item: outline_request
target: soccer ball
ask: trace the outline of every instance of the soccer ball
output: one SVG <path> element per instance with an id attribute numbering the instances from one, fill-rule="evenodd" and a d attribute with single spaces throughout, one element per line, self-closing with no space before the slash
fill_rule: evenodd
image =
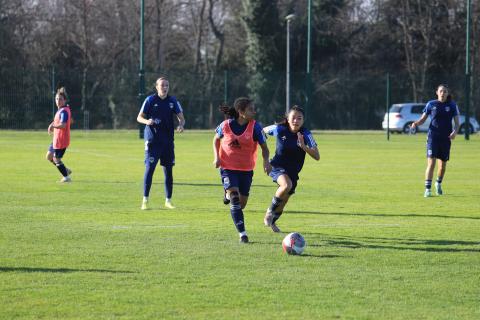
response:
<path id="1" fill-rule="evenodd" d="M 305 248 L 306 244 L 306 242 L 304 238 L 301 234 L 294 232 L 289 234 L 283 239 L 282 243 L 283 251 L 287 253 L 288 254 L 294 255 L 298 255 L 302 254 Z"/>

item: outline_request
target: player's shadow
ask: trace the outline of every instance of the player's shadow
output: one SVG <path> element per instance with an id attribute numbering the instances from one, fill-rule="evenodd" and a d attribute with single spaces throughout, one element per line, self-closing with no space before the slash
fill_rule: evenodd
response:
<path id="1" fill-rule="evenodd" d="M 303 257 L 318 258 L 326 259 L 343 258 L 349 258 L 351 257 L 341 255 L 329 254 L 318 254 L 304 253 L 300 255 L 292 255 L 295 256 Z M 278 245 L 278 243 L 276 242 L 272 242 L 254 241 L 250 241 L 249 244 L 253 244 L 253 245 L 257 244 L 266 245 L 264 244 L 274 245 Z M 322 245 L 312 244 L 308 243 L 306 247 L 322 247 Z"/>
<path id="2" fill-rule="evenodd" d="M 480 216 L 477 217 L 473 216 L 456 216 L 440 215 L 436 214 L 432 215 L 425 215 L 408 213 L 406 214 L 386 214 L 378 213 L 380 214 L 368 213 L 349 213 L 331 212 L 309 211 L 288 211 L 289 214 L 303 214 L 326 215 L 350 216 L 361 216 L 384 217 L 398 217 L 433 218 L 457 219 L 467 219 L 480 220 Z"/>
<path id="3" fill-rule="evenodd" d="M 222 185 L 219 181 L 219 183 L 192 183 L 178 182 L 174 182 L 174 185 L 193 186 L 210 186 L 222 188 Z M 254 184 L 256 185 L 252 185 L 252 188 L 259 187 L 265 188 L 270 187 L 272 186 L 270 185 Z M 156 184 L 163 184 L 163 182 L 156 182 L 158 183 L 153 183 Z"/>
<path id="4" fill-rule="evenodd" d="M 136 273 L 132 271 L 118 270 L 96 269 L 82 269 L 60 268 L 50 268 L 28 267 L 0 267 L 0 272 L 13 272 L 34 273 L 38 272 L 43 273 L 70 273 L 79 272 L 102 273 Z"/>
<path id="5" fill-rule="evenodd" d="M 354 249 L 373 249 L 390 250 L 413 251 L 436 252 L 452 252 L 456 253 L 461 252 L 471 252 L 480 253 L 480 242 L 476 241 L 451 240 L 435 239 L 410 239 L 386 238 L 364 237 L 357 237 L 335 236 L 325 234 L 304 232 L 305 235 L 309 234 L 312 236 L 321 236 L 323 238 L 319 240 L 320 244 L 312 244 L 309 246 L 332 247 Z"/>

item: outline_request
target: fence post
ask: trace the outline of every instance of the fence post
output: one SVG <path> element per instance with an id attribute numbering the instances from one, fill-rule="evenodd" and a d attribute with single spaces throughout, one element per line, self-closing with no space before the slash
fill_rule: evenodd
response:
<path id="1" fill-rule="evenodd" d="M 227 103 L 228 105 L 228 70 L 224 70 L 224 103 Z"/>
<path id="2" fill-rule="evenodd" d="M 51 75 L 51 79 L 52 105 L 52 117 L 54 117 L 56 112 L 56 104 L 55 100 L 56 92 L 55 85 L 56 81 L 55 66 L 52 66 Z"/>
<path id="3" fill-rule="evenodd" d="M 389 73 L 387 73 L 386 78 L 386 105 L 387 123 L 387 140 L 391 139 L 390 138 L 389 118 L 389 111 L 391 102 L 390 101 L 391 97 L 390 96 L 391 92 L 390 85 L 390 77 Z"/>

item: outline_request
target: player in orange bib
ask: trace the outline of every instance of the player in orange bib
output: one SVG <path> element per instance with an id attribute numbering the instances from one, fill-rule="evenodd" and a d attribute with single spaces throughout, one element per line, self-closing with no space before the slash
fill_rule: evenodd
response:
<path id="1" fill-rule="evenodd" d="M 263 166 L 264 171 L 268 174 L 271 170 L 271 166 L 269 162 L 269 151 L 261 125 L 257 123 L 254 119 L 256 113 L 253 101 L 247 98 L 242 97 L 235 100 L 233 108 L 225 107 L 221 109 L 229 118 L 221 123 L 216 129 L 216 133 L 213 142 L 214 160 L 213 162 L 216 168 L 220 168 L 221 176 L 224 188 L 230 201 L 230 210 L 233 221 L 239 234 L 241 243 L 248 243 L 249 240 L 245 228 L 244 217 L 243 210 L 246 206 L 253 177 L 253 171 L 255 167 L 257 155 L 257 147 L 259 144 L 262 150 Z"/>
<path id="2" fill-rule="evenodd" d="M 70 135 L 71 113 L 69 105 L 67 103 L 68 100 L 66 91 L 64 87 L 58 89 L 56 95 L 55 100 L 58 110 L 55 115 L 53 121 L 48 128 L 48 133 L 53 135 L 53 141 L 48 150 L 46 155 L 46 159 L 56 166 L 62 175 L 63 176 L 60 182 L 71 182 L 70 174 L 73 172 L 70 169 L 66 167 L 62 161 L 63 156 L 70 143 Z"/>

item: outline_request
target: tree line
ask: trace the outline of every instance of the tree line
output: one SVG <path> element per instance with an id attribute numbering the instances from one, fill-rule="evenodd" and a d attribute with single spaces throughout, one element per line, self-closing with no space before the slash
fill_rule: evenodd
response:
<path id="1" fill-rule="evenodd" d="M 285 110 L 286 16 L 293 13 L 295 18 L 290 25 L 291 102 L 307 107 L 309 126 L 320 129 L 378 129 L 386 106 L 386 75 L 390 74 L 392 102 L 425 101 L 433 98 L 436 84 L 448 82 L 461 109 L 464 103 L 466 27 L 467 1 L 445 0 L 311 0 L 311 75 L 306 74 L 308 39 L 308 0 L 145 0 L 145 56 L 147 91 L 152 93 L 154 80 L 161 74 L 171 78 L 171 93 L 177 96 L 184 107 L 188 128 L 211 128 L 222 118 L 216 108 L 223 102 L 232 103 L 235 97 L 247 95 L 255 99 L 260 121 L 267 122 L 278 120 Z M 0 0 L 0 128 L 11 128 L 19 108 L 32 109 L 29 120 L 16 128 L 43 128 L 52 113 L 52 87 L 66 86 L 69 92 L 76 126 L 94 128 L 136 128 L 135 118 L 140 106 L 138 76 L 140 48 L 140 1 L 136 0 Z M 480 52 L 477 47 L 480 24 L 480 5 L 473 0 L 471 32 L 471 104 L 474 115 L 479 116 L 479 108 L 474 108 L 480 97 L 479 78 Z"/>

